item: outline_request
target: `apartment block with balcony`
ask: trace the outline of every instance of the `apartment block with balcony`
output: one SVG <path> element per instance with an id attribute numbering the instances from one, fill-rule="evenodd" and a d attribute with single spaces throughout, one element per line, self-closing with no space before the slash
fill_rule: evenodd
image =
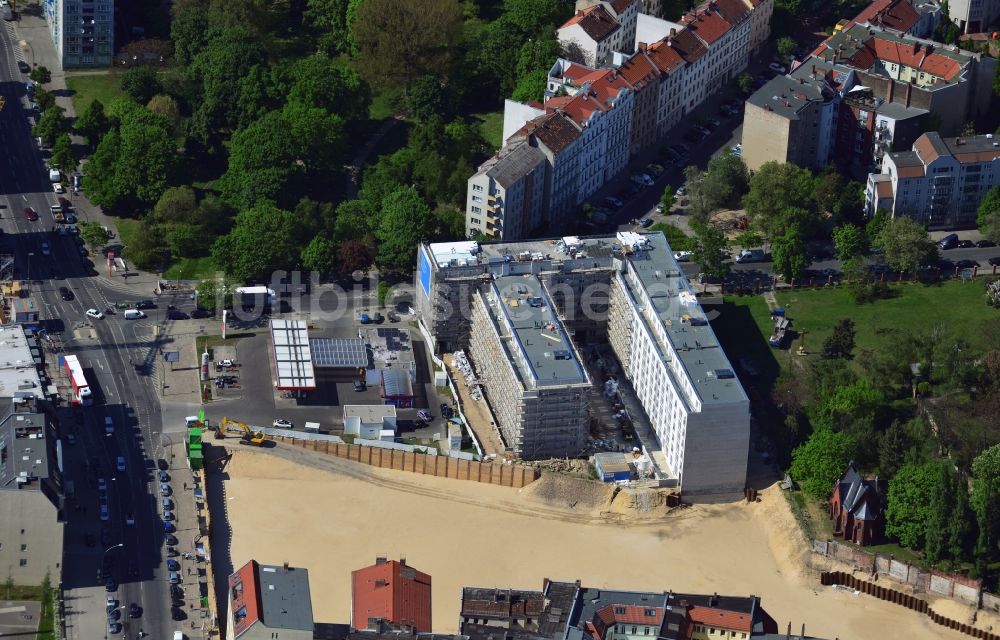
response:
<path id="1" fill-rule="evenodd" d="M 586 442 L 589 420 L 590 379 L 549 295 L 541 281 L 533 276 L 500 276 L 481 288 L 474 296 L 469 355 L 478 373 L 481 385 L 509 449 L 519 456 L 528 459 L 580 455 Z"/>
<path id="2" fill-rule="evenodd" d="M 75 68 L 108 67 L 113 65 L 114 45 L 114 0 L 43 0 L 42 6 L 61 65 L 65 69 Z"/>
<path id="3" fill-rule="evenodd" d="M 948 12 L 951 19 L 959 28 L 962 33 L 976 33 L 985 31 L 989 28 L 994 27 L 1000 20 L 1000 0 L 952 0 L 948 6 Z"/>
<path id="4" fill-rule="evenodd" d="M 466 216 L 466 237 L 481 237 L 511 240 L 523 238 L 542 224 L 544 203 L 546 166 L 545 155 L 522 140 L 512 145 L 506 146 L 495 156 L 486 161 L 468 181 Z"/>
<path id="5" fill-rule="evenodd" d="M 978 205 L 987 191 L 1000 183 L 1000 139 L 991 134 L 979 136 L 944 138 L 935 132 L 920 135 L 910 151 L 890 153 L 883 160 L 882 173 L 870 174 L 866 189 L 866 207 L 870 214 L 879 208 L 890 209 L 893 216 L 907 216 L 932 230 L 953 230 L 975 228 Z"/>

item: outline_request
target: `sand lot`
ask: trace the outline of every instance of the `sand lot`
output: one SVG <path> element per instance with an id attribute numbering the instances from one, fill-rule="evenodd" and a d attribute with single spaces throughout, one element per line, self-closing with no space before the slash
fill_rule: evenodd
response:
<path id="1" fill-rule="evenodd" d="M 577 504 L 573 508 L 540 486 L 516 490 L 377 469 L 282 446 L 267 451 L 237 450 L 226 469 L 226 504 L 233 535 L 230 555 L 235 568 L 251 559 L 276 564 L 286 562 L 309 569 L 315 620 L 322 622 L 350 622 L 350 571 L 372 563 L 376 555 L 405 556 L 410 564 L 432 575 L 434 630 L 453 633 L 457 628 L 460 590 L 463 585 L 540 589 L 544 577 L 615 588 L 762 595 L 764 608 L 777 620 L 782 631 L 790 620 L 795 631 L 805 622 L 807 634 L 833 639 L 902 638 L 913 640 L 966 637 L 932 624 L 927 618 L 888 603 L 823 587 L 803 568 L 800 547 L 786 535 L 795 525 L 782 497 L 774 487 L 763 493 L 762 503 L 692 506 L 653 522 L 608 523 L 599 513 Z M 956 616 L 965 613 L 956 604 L 941 612 Z M 298 465 L 291 460 L 305 460 L 310 466 Z"/>

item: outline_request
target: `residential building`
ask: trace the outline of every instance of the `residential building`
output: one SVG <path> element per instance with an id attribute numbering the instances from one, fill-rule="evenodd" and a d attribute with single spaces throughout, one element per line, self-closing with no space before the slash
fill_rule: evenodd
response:
<path id="1" fill-rule="evenodd" d="M 992 81 L 996 61 L 989 57 L 871 25 L 850 25 L 836 32 L 814 50 L 811 57 L 801 64 L 808 65 L 817 58 L 854 68 L 857 72 L 855 82 L 871 89 L 874 95 L 888 103 L 896 103 L 933 112 L 940 120 L 939 132 L 943 135 L 956 135 L 967 122 L 973 121 L 988 111 L 992 97 Z"/>
<path id="2" fill-rule="evenodd" d="M 950 18 L 959 28 L 962 33 L 976 33 L 986 31 L 990 28 L 995 26 L 1000 19 L 1000 0 L 951 0 L 948 4 L 948 14 Z"/>
<path id="3" fill-rule="evenodd" d="M 764 44 L 768 42 L 770 35 L 770 23 L 773 12 L 774 0 L 744 0 L 752 6 L 751 17 L 750 36 L 747 56 L 751 57 L 757 53 Z"/>
<path id="4" fill-rule="evenodd" d="M 575 7 L 576 11 L 583 11 L 595 6 L 602 6 L 615 20 L 620 25 L 620 29 L 616 31 L 611 46 L 612 53 L 632 53 L 635 49 L 635 39 L 637 18 L 640 13 L 648 13 L 640 0 L 576 0 Z"/>
<path id="5" fill-rule="evenodd" d="M 474 296 L 469 356 L 480 375 L 482 388 L 507 445 L 517 455 L 529 459 L 578 455 L 583 450 L 588 430 L 591 381 L 548 293 L 539 279 L 533 276 L 500 276 L 482 287 Z"/>
<path id="6" fill-rule="evenodd" d="M 854 87 L 843 96 L 838 109 L 834 147 L 833 162 L 842 173 L 859 178 L 866 176 L 872 167 L 881 166 L 882 158 L 890 148 L 910 146 L 923 131 L 928 110 L 887 101 L 874 95 L 870 88 L 859 85 Z"/>
<path id="7" fill-rule="evenodd" d="M 114 43 L 114 22 L 115 0 L 43 0 L 42 9 L 47 20 L 60 64 L 64 69 L 90 67 L 109 67 L 113 65 Z"/>
<path id="8" fill-rule="evenodd" d="M 634 418 L 647 421 L 656 439 L 643 444 L 665 480 L 678 486 L 685 495 L 740 495 L 745 484 L 749 439 L 749 402 L 663 234 L 620 233 L 615 235 L 506 243 L 460 243 L 422 244 L 418 249 L 416 310 L 422 330 L 436 353 L 466 348 L 483 381 L 486 393 L 508 445 L 524 458 L 538 455 L 549 446 L 525 447 L 524 426 L 536 417 L 526 407 L 536 400 L 532 391 L 544 390 L 548 396 L 585 383 L 586 373 L 579 366 L 574 344 L 605 344 L 611 346 L 645 413 Z M 554 376 L 568 379 L 556 389 L 541 388 Z M 566 403 L 580 402 L 581 422 L 585 411 L 584 398 L 562 397 Z M 567 441 L 571 439 L 572 422 L 559 422 Z M 556 360 L 555 351 L 568 351 L 569 359 Z M 536 335 L 535 322 L 549 327 Z M 548 415 L 550 402 L 537 403 Z M 549 414 L 543 424 L 554 424 Z"/>
<path id="9" fill-rule="evenodd" d="M 396 407 L 391 405 L 345 405 L 343 409 L 344 433 L 364 439 L 393 442 L 397 432 L 397 422 Z"/>
<path id="10" fill-rule="evenodd" d="M 283 640 L 312 640 L 314 629 L 308 574 L 307 569 L 290 567 L 287 563 L 282 566 L 263 565 L 252 559 L 229 577 L 227 594 L 228 610 L 227 640 L 272 640 L 277 637 Z"/>
<path id="11" fill-rule="evenodd" d="M 616 47 L 621 40 L 621 25 L 605 7 L 604 3 L 600 3 L 579 11 L 557 30 L 558 40 L 564 51 L 568 51 L 575 60 L 588 66 L 605 66 L 609 64 Z"/>
<path id="12" fill-rule="evenodd" d="M 576 211 L 578 203 L 579 164 L 581 129 L 570 117 L 558 111 L 546 114 L 532 120 L 512 135 L 510 141 L 523 140 L 530 146 L 537 148 L 545 158 L 546 165 L 543 215 L 542 222 L 550 231 L 562 231 L 571 221 L 571 214 Z"/>
<path id="13" fill-rule="evenodd" d="M 405 559 L 398 561 L 378 557 L 373 565 L 352 572 L 352 595 L 351 599 L 352 619 L 351 626 L 356 629 L 377 629 L 381 623 L 418 632 L 430 632 L 432 628 L 432 601 L 431 576 L 419 571 L 408 565 Z"/>
<path id="14" fill-rule="evenodd" d="M 814 73 L 807 75 L 801 67 L 795 71 L 798 76 L 776 76 L 746 100 L 743 123 L 742 158 L 751 172 L 758 169 L 766 162 L 773 161 L 781 163 L 788 162 L 819 170 L 824 168 L 831 159 L 836 128 L 836 116 L 840 95 L 840 77 L 851 75 L 829 65 L 817 66 Z"/>
<path id="15" fill-rule="evenodd" d="M 866 480 L 859 474 L 852 460 L 836 482 L 829 500 L 829 515 L 833 522 L 834 535 L 860 545 L 870 545 L 880 542 L 885 533 L 885 522 L 884 507 L 877 476 L 874 480 Z"/>
<path id="16" fill-rule="evenodd" d="M 620 76 L 634 89 L 635 94 L 630 134 L 629 155 L 634 156 L 659 143 L 656 131 L 659 103 L 660 75 L 657 67 L 649 58 L 644 51 L 639 51 L 619 67 Z"/>
<path id="17" fill-rule="evenodd" d="M 577 640 L 582 637 L 597 640 L 638 640 L 652 638 L 667 640 L 707 640 L 711 638 L 735 638 L 739 639 L 777 637 L 777 623 L 762 607 L 759 597 L 705 595 L 668 592 L 637 592 L 585 587 L 579 582 L 559 582 L 546 579 L 540 591 L 468 587 L 463 588 L 460 616 L 460 633 L 472 640 L 504 638 L 511 640 Z"/>
<path id="18" fill-rule="evenodd" d="M 919 1 L 915 3 L 910 0 L 875 0 L 852 19 L 850 23 L 862 25 L 869 25 L 915 36 L 919 38 L 928 38 L 932 36 L 942 15 L 940 5 L 932 0 Z M 843 30 L 841 25 L 837 30 Z"/>
<path id="19" fill-rule="evenodd" d="M 519 141 L 502 149 L 494 156 L 482 164 L 474 175 L 468 179 L 466 233 L 468 237 L 481 236 L 498 239 L 522 239 L 542 224 L 545 189 L 546 162 L 544 154 L 524 141 Z"/>
<path id="20" fill-rule="evenodd" d="M 697 7 L 683 16 L 679 23 L 689 32 L 694 33 L 706 47 L 707 51 L 702 61 L 706 96 L 718 90 L 747 67 L 751 25 L 749 7 L 740 0 L 712 0 Z"/>
<path id="21" fill-rule="evenodd" d="M 54 586 L 61 582 L 64 538 L 64 496 L 72 497 L 73 489 L 63 478 L 56 434 L 39 399 L 30 392 L 17 392 L 0 398 L 0 545 L 0 572 L 17 585 L 40 585 L 47 577 Z M 29 355 L 28 366 L 22 379 L 38 379 Z M 20 333 L 20 326 L 7 326 L 0 329 L 7 335 Z M 4 359 L 14 353 L 7 344 L 0 346 Z M 24 340 L 21 332 L 16 340 Z M 8 387 L 4 371 L 4 386 Z"/>
<path id="22" fill-rule="evenodd" d="M 890 210 L 893 216 L 907 216 L 934 231 L 975 228 L 979 203 L 990 188 L 1000 183 L 1000 140 L 992 134 L 978 136 L 945 138 L 933 131 L 919 136 L 911 150 L 886 154 L 881 173 L 869 175 L 866 191 L 866 208 L 871 215 L 880 207 Z"/>
<path id="23" fill-rule="evenodd" d="M 677 51 L 663 40 L 659 40 L 647 46 L 640 42 L 640 48 L 644 49 L 649 59 L 656 67 L 659 72 L 657 95 L 655 138 L 661 140 L 675 126 L 679 123 L 685 111 L 684 106 L 685 102 L 682 96 L 682 90 L 684 79 L 684 69 L 685 61 Z"/>

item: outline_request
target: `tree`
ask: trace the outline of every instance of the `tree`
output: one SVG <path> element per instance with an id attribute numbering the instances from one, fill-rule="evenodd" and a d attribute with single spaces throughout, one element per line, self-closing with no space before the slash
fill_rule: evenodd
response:
<path id="1" fill-rule="evenodd" d="M 350 48 L 350 43 L 347 25 L 347 0 L 307 0 L 303 16 L 306 26 L 310 28 L 315 35 L 319 48 L 326 53 L 332 55 L 349 52 Z"/>
<path id="2" fill-rule="evenodd" d="M 836 323 L 830 336 L 825 339 L 822 346 L 822 357 L 831 359 L 836 358 L 851 359 L 853 350 L 855 345 L 855 335 L 854 322 L 849 318 L 842 318 Z"/>
<path id="3" fill-rule="evenodd" d="M 305 268 L 323 275 L 327 275 L 336 271 L 336 246 L 327 238 L 321 235 L 318 235 L 313 237 L 307 246 L 302 250 L 301 261 Z"/>
<path id="4" fill-rule="evenodd" d="M 175 2 L 171 18 L 171 39 L 174 45 L 174 56 L 177 62 L 183 67 L 188 66 L 199 52 L 205 47 L 209 39 L 208 30 L 207 8 L 199 4 L 192 4 L 180 9 Z"/>
<path id="5" fill-rule="evenodd" d="M 323 109 L 329 113 L 339 115 L 345 120 L 354 121 L 367 119 L 371 95 L 369 86 L 361 78 L 355 70 L 344 65 L 322 53 L 317 53 L 295 62 L 290 71 L 291 86 L 287 89 L 287 102 L 296 102 Z"/>
<path id="6" fill-rule="evenodd" d="M 211 252 L 216 263 L 238 281 L 268 280 L 272 272 L 283 269 L 291 269 L 298 266 L 302 240 L 298 221 L 291 212 L 280 209 L 272 204 L 263 202 L 238 214 L 233 228 L 228 234 L 217 239 Z"/>
<path id="7" fill-rule="evenodd" d="M 790 163 L 779 163 L 770 161 L 763 164 L 749 181 L 749 190 L 744 199 L 744 205 L 751 221 L 769 242 L 773 242 L 779 237 L 787 234 L 788 229 L 795 227 L 804 235 L 810 234 L 818 221 L 814 197 L 814 183 L 811 173 L 806 169 Z"/>
<path id="8" fill-rule="evenodd" d="M 868 252 L 868 240 L 864 232 L 857 226 L 850 224 L 846 224 L 836 227 L 833 231 L 833 242 L 837 257 L 842 262 L 846 262 L 854 258 L 866 255 Z"/>
<path id="9" fill-rule="evenodd" d="M 727 260 L 729 247 L 725 235 L 719 230 L 711 226 L 705 226 L 699 225 L 696 229 L 696 240 L 692 258 L 701 266 L 701 270 L 713 278 L 723 278 L 729 271 L 730 266 Z"/>
<path id="10" fill-rule="evenodd" d="M 705 174 L 695 165 L 687 165 L 682 172 L 685 180 L 685 196 L 688 202 L 687 207 L 688 213 L 693 221 L 703 225 L 708 224 L 711 216 L 715 209 L 709 190 L 704 188 L 705 182 Z"/>
<path id="11" fill-rule="evenodd" d="M 72 147 L 72 143 L 70 137 L 67 133 L 62 133 L 56 140 L 52 150 L 52 155 L 49 164 L 67 176 L 76 170 L 78 162 Z"/>
<path id="12" fill-rule="evenodd" d="M 208 255 L 212 245 L 213 237 L 198 225 L 187 223 L 177 223 L 165 227 L 165 241 L 173 257 L 188 258 L 202 257 Z"/>
<path id="13" fill-rule="evenodd" d="M 150 221 L 147 215 L 142 224 L 143 233 L 136 234 L 132 243 L 124 248 L 124 255 L 139 268 L 148 271 L 162 271 L 166 266 L 169 253 L 169 247 L 166 240 L 163 227 Z"/>
<path id="14" fill-rule="evenodd" d="M 357 7 L 356 17 L 350 28 L 350 34 L 364 63 L 360 71 L 373 81 L 378 81 L 384 86 L 410 86 L 416 78 L 430 74 L 445 74 L 449 72 L 462 35 L 463 18 L 461 5 L 455 0 L 424 0 L 418 3 L 402 2 L 395 0 L 366 0 Z"/>
<path id="15" fill-rule="evenodd" d="M 877 209 L 869 221 L 865 224 L 865 233 L 870 243 L 874 242 L 891 218 L 891 213 L 884 209 Z"/>
<path id="16" fill-rule="evenodd" d="M 836 433 L 828 429 L 819 429 L 814 431 L 807 441 L 792 452 L 792 463 L 789 472 L 805 493 L 817 500 L 825 499 L 830 493 L 836 481 L 856 452 L 857 444 L 853 437 L 843 432 Z"/>
<path id="17" fill-rule="evenodd" d="M 341 242 L 337 249 L 337 261 L 339 269 L 342 273 L 350 273 L 367 270 L 372 264 L 374 260 L 374 251 L 371 245 L 364 242 L 353 240 Z"/>
<path id="18" fill-rule="evenodd" d="M 34 100 L 38 105 L 41 112 L 45 112 L 55 106 L 55 98 L 54 94 L 41 88 L 36 88 L 34 95 Z"/>
<path id="19" fill-rule="evenodd" d="M 896 217 L 887 221 L 884 227 L 875 239 L 875 243 L 882 251 L 888 265 L 896 271 L 909 272 L 915 272 L 921 265 L 936 262 L 937 251 L 935 246 L 930 240 L 925 229 L 908 217 Z"/>
<path id="20" fill-rule="evenodd" d="M 406 97 L 407 108 L 411 116 L 418 121 L 423 122 L 435 115 L 440 115 L 444 104 L 444 97 L 440 78 L 433 75 L 426 75 L 416 80 L 408 93 Z"/>
<path id="21" fill-rule="evenodd" d="M 80 232 L 80 236 L 89 247 L 96 249 L 105 245 L 109 239 L 108 234 L 103 225 L 95 222 L 84 221 L 79 223 L 78 226 Z"/>
<path id="22" fill-rule="evenodd" d="M 750 94 L 753 84 L 753 76 L 746 72 L 740 74 L 737 78 L 737 83 L 739 88 L 742 93 L 746 94 Z"/>
<path id="23" fill-rule="evenodd" d="M 29 77 L 31 80 L 39 84 L 47 84 L 51 82 L 51 71 L 44 66 L 38 66 L 30 71 Z"/>
<path id="24" fill-rule="evenodd" d="M 376 230 L 376 236 L 380 242 L 376 259 L 378 265 L 392 271 L 407 273 L 414 268 L 415 264 L 417 246 L 420 241 L 432 239 L 436 224 L 433 216 L 427 204 L 412 187 L 401 187 L 386 196 L 382 204 L 379 225 Z"/>
<path id="25" fill-rule="evenodd" d="M 972 468 L 973 483 L 970 504 L 976 516 L 979 528 L 978 553 L 988 559 L 996 556 L 998 536 L 1000 532 L 1000 443 L 986 449 L 973 461 Z"/>
<path id="26" fill-rule="evenodd" d="M 228 168 L 218 182 L 218 188 L 227 202 L 239 209 L 248 209 L 265 200 L 290 207 L 298 197 L 298 182 L 304 174 L 304 167 L 296 162 L 299 156 L 297 145 L 290 140 L 290 125 L 281 112 L 271 112 L 244 129 L 237 130 L 231 138 Z"/>
<path id="27" fill-rule="evenodd" d="M 723 154 L 709 160 L 703 187 L 713 208 L 730 207 L 730 208 L 739 206 L 741 198 L 748 191 L 749 172 L 741 157 L 734 154 L 727 149 Z"/>
<path id="28" fill-rule="evenodd" d="M 760 247 L 764 242 L 763 236 L 758 232 L 748 229 L 737 236 L 734 240 L 734 245 L 746 249 Z"/>
<path id="29" fill-rule="evenodd" d="M 42 138 L 46 145 L 53 145 L 57 137 L 72 130 L 68 120 L 64 116 L 64 108 L 55 106 L 42 113 L 37 125 L 33 127 L 32 131 L 34 135 Z"/>
<path id="30" fill-rule="evenodd" d="M 192 188 L 188 186 L 180 186 L 166 189 L 153 208 L 153 216 L 159 223 L 183 223 L 195 221 L 198 207 L 197 198 Z"/>
<path id="31" fill-rule="evenodd" d="M 801 238 L 799 228 L 791 224 L 782 235 L 773 240 L 772 252 L 773 270 L 778 273 L 788 282 L 800 276 L 809 263 L 804 244 Z"/>
<path id="32" fill-rule="evenodd" d="M 120 87 L 136 104 L 145 105 L 157 94 L 161 91 L 161 85 L 158 79 L 156 71 L 152 66 L 144 64 L 127 68 L 120 76 Z"/>
<path id="33" fill-rule="evenodd" d="M 667 184 L 664 189 L 659 201 L 662 206 L 664 214 L 669 214 L 675 203 L 676 198 L 674 189 L 671 184 Z"/>
<path id="34" fill-rule="evenodd" d="M 886 533 L 899 539 L 901 544 L 912 549 L 922 549 L 925 543 L 928 527 L 933 517 L 933 506 L 928 497 L 941 490 L 940 464 L 935 461 L 921 464 L 905 464 L 889 483 L 888 502 L 886 509 Z"/>
<path id="35" fill-rule="evenodd" d="M 178 137 L 181 132 L 181 115 L 179 106 L 176 99 L 169 95 L 159 94 L 152 97 L 146 106 L 149 111 L 160 115 L 169 123 L 171 136 Z"/>
<path id="36" fill-rule="evenodd" d="M 787 36 L 778 39 L 776 45 L 777 51 L 780 58 L 787 63 L 793 56 L 797 47 L 796 41 Z"/>
<path id="37" fill-rule="evenodd" d="M 196 288 L 196 295 L 198 306 L 204 309 L 213 309 L 220 313 L 224 309 L 232 307 L 232 294 L 240 283 L 229 277 L 225 277 L 220 273 L 214 278 L 201 281 Z"/>
<path id="38" fill-rule="evenodd" d="M 548 77 L 548 71 L 544 69 L 536 69 L 519 78 L 510 99 L 521 102 L 541 102 L 545 89 Z"/>
<path id="39" fill-rule="evenodd" d="M 977 213 L 977 221 L 980 230 L 986 238 L 995 242 L 1000 243 L 1000 184 L 991 188 L 985 195 L 981 201 Z"/>
<path id="40" fill-rule="evenodd" d="M 95 99 L 85 108 L 83 112 L 77 119 L 75 125 L 76 131 L 87 140 L 90 145 L 96 145 L 100 139 L 110 128 L 110 124 L 104 110 L 104 105 L 100 101 Z"/>

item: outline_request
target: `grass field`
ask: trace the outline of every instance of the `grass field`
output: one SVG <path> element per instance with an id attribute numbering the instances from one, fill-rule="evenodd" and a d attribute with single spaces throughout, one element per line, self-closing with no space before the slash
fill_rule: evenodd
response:
<path id="1" fill-rule="evenodd" d="M 771 329 L 769 308 L 763 297 L 754 295 L 746 296 L 725 296 L 720 304 L 707 304 L 709 299 L 702 299 L 703 305 L 711 320 L 711 324 L 725 352 L 734 366 L 741 370 L 745 380 L 751 380 L 742 362 L 749 364 L 756 370 L 758 375 L 752 378 L 754 384 L 761 386 L 763 390 L 768 390 L 777 377 L 780 367 L 771 348 L 766 341 Z"/>
<path id="2" fill-rule="evenodd" d="M 118 241 L 122 246 L 127 246 L 133 243 L 135 239 L 142 230 L 142 225 L 139 220 L 128 218 L 115 218 L 115 223 L 118 233 Z"/>
<path id="3" fill-rule="evenodd" d="M 855 303 L 847 287 L 779 292 L 776 297 L 779 304 L 784 307 L 796 330 L 805 333 L 806 350 L 813 352 L 818 351 L 824 339 L 830 334 L 835 323 L 842 318 L 851 318 L 855 321 L 856 351 L 881 347 L 894 338 L 884 330 L 901 329 L 916 332 L 943 325 L 957 335 L 961 335 L 976 347 L 985 347 L 981 328 L 984 321 L 1000 317 L 1000 310 L 986 306 L 984 299 L 986 278 L 971 282 L 951 281 L 937 285 L 909 284 L 897 285 L 892 288 L 895 297 L 861 305 Z"/>
<path id="4" fill-rule="evenodd" d="M 671 248 L 675 251 L 680 251 L 691 250 L 694 248 L 695 238 L 688 236 L 678 227 L 665 223 L 657 223 L 648 229 L 649 233 L 659 231 L 663 232 Z"/>
<path id="5" fill-rule="evenodd" d="M 76 116 L 80 116 L 95 98 L 100 101 L 106 106 L 113 98 L 124 95 L 120 87 L 117 73 L 109 73 L 101 75 L 70 76 L 66 78 L 67 87 L 71 92 L 71 98 Z"/>
<path id="6" fill-rule="evenodd" d="M 473 115 L 474 119 L 480 122 L 480 128 L 484 138 L 493 150 L 500 149 L 503 145 L 502 135 L 503 129 L 503 111 L 499 111 L 482 114 Z"/>
<path id="7" fill-rule="evenodd" d="M 211 257 L 182 259 L 174 263 L 164 272 L 163 277 L 169 280 L 203 280 L 214 275 L 216 268 L 215 264 Z"/>

